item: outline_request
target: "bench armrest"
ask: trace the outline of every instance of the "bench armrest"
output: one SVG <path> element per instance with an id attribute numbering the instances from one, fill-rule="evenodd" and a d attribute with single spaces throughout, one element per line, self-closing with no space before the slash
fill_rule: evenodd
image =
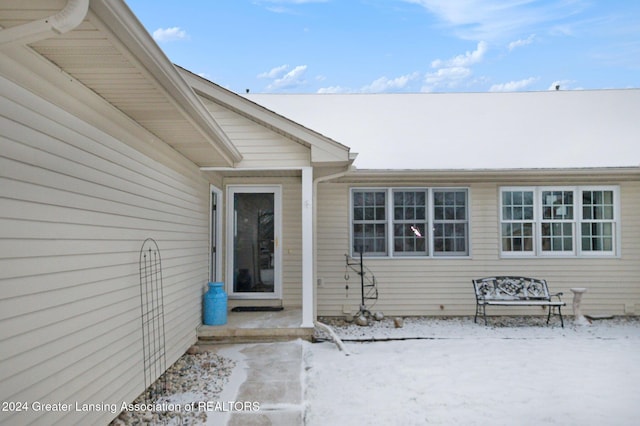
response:
<path id="1" fill-rule="evenodd" d="M 563 295 L 563 292 L 561 292 L 554 294 L 550 295 L 550 298 L 555 297 L 557 297 L 561 302 L 561 297 L 559 297 Z"/>

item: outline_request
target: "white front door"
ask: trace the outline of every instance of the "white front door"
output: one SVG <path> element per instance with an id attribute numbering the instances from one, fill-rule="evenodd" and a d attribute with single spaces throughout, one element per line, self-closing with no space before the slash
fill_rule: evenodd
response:
<path id="1" fill-rule="evenodd" d="M 228 187 L 227 200 L 228 212 L 227 219 L 227 291 L 229 296 L 237 298 L 264 299 L 281 298 L 281 186 L 256 186 L 234 185 Z"/>

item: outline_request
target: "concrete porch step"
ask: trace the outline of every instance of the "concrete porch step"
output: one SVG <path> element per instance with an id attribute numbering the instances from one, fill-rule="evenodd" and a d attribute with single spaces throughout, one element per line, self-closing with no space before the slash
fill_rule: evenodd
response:
<path id="1" fill-rule="evenodd" d="M 309 328 L 237 328 L 226 326 L 213 326 L 201 325 L 197 331 L 198 341 L 202 343 L 253 343 L 283 341 L 297 340 L 298 339 L 311 340 L 313 333 L 313 329 Z"/>
<path id="2" fill-rule="evenodd" d="M 313 328 L 307 328 L 299 327 L 302 323 L 302 311 L 298 308 L 287 308 L 281 311 L 267 312 L 228 312 L 226 324 L 217 326 L 201 325 L 197 331 L 198 340 L 202 343 L 253 343 L 283 341 L 287 341 L 299 339 L 311 340 L 313 333 Z"/>

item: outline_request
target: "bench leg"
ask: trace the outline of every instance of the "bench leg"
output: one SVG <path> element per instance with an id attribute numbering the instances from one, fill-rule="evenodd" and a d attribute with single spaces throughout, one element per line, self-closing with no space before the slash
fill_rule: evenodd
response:
<path id="1" fill-rule="evenodd" d="M 474 319 L 474 323 L 477 323 L 477 318 L 478 316 L 481 312 L 481 305 L 478 303 L 477 302 L 476 307 Z"/>
<path id="2" fill-rule="evenodd" d="M 562 315 L 561 310 L 561 306 L 557 306 L 558 311 L 557 315 L 559 315 L 561 321 L 561 325 L 563 329 L 564 328 L 564 324 Z M 552 315 L 552 310 L 557 307 L 551 306 L 549 306 L 548 316 L 547 321 L 547 325 L 549 324 L 551 313 Z"/>
<path id="3" fill-rule="evenodd" d="M 564 328 L 564 324 L 562 315 L 561 310 L 561 306 L 558 306 L 558 312 L 560 317 L 561 323 L 562 328 Z"/>
<path id="4" fill-rule="evenodd" d="M 486 325 L 487 325 L 486 312 L 486 305 L 481 305 L 477 303 L 474 318 L 474 323 L 477 323 L 477 318 L 478 314 L 482 314 L 484 318 L 485 324 Z"/>

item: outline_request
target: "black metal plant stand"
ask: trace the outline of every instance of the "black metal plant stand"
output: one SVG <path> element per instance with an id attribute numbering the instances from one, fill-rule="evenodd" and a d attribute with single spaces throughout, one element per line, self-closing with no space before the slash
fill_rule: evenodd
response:
<path id="1" fill-rule="evenodd" d="M 375 276 L 363 263 L 363 253 L 359 252 L 359 262 L 350 262 L 349 256 L 345 254 L 346 267 L 345 276 L 345 280 L 349 281 L 349 270 L 355 272 L 360 276 L 361 298 L 360 308 L 358 314 L 367 317 L 371 316 L 370 308 L 376 303 L 369 304 L 369 301 L 376 301 L 378 298 L 377 282 Z M 349 288 L 349 287 L 347 282 L 346 287 L 347 293 Z"/>
<path id="2" fill-rule="evenodd" d="M 142 329 L 144 376 L 145 386 L 145 402 L 148 403 L 164 393 L 166 389 L 166 376 L 162 374 L 166 371 L 165 344 L 165 334 L 162 269 L 160 252 L 157 244 L 152 238 L 144 240 L 140 253 L 139 267 L 140 271 L 140 293 Z M 159 376 L 163 378 L 156 381 Z"/>

